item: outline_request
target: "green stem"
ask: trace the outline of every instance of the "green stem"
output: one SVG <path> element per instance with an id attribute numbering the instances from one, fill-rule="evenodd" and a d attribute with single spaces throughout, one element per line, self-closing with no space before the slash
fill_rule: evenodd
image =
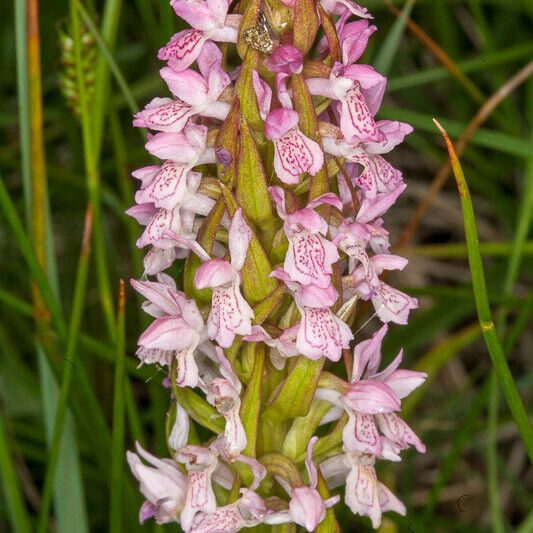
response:
<path id="1" fill-rule="evenodd" d="M 70 0 L 70 12 L 76 69 L 77 85 L 79 97 L 83 148 L 89 200 L 92 206 L 93 216 L 93 229 L 92 236 L 97 277 L 101 302 L 109 337 L 113 340 L 115 333 L 115 318 L 106 255 L 101 205 L 100 171 L 98 166 L 99 156 L 100 137 L 95 132 L 102 128 L 104 101 L 102 91 L 107 90 L 108 70 L 106 59 L 100 58 L 97 69 L 97 83 L 94 95 L 94 104 L 90 110 L 83 68 L 81 27 L 78 10 L 78 1 Z M 108 13 L 109 3 L 108 1 L 104 15 L 104 25 L 106 24 Z"/>
<path id="2" fill-rule="evenodd" d="M 495 372 L 523 441 L 530 459 L 533 463 L 533 429 L 508 366 L 500 340 L 495 328 L 489 304 L 486 287 L 484 271 L 480 252 L 474 211 L 467 183 L 461 166 L 449 137 L 439 123 L 434 121 L 445 139 L 461 200 L 470 267 L 477 311 L 480 324 Z"/>
<path id="3" fill-rule="evenodd" d="M 109 529 L 110 533 L 119 533 L 122 529 L 122 508 L 124 449 L 124 422 L 125 400 L 125 291 L 123 279 L 121 280 L 119 289 L 116 346 L 115 383 L 114 390 L 112 445 L 110 512 Z"/>

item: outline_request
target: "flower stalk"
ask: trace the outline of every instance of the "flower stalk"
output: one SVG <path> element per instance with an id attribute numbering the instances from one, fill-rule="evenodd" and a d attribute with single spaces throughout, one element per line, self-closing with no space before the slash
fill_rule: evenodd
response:
<path id="1" fill-rule="evenodd" d="M 405 189 L 402 173 L 387 161 L 387 154 L 413 130 L 405 123 L 375 119 L 388 81 L 370 66 L 358 63 L 375 28 L 367 10 L 349 0 L 246 1 L 235 6 L 225 0 L 171 0 L 174 12 L 190 26 L 174 35 L 157 55 L 165 63 L 160 72 L 172 96 L 154 99 L 134 117 L 134 126 L 150 129 L 145 149 L 162 162 L 133 172 L 141 184 L 128 214 L 146 228 L 136 243 L 145 253 L 143 279 L 131 284 L 146 299 L 142 309 L 155 319 L 139 338 L 137 355 L 142 364 L 157 364 L 169 371 L 164 383 L 173 400 L 166 422 L 170 459 L 157 459 L 138 446 L 138 454 L 128 452 L 128 461 L 146 499 L 139 513 L 140 522 L 153 518 L 159 523 L 178 522 L 186 532 L 231 532 L 260 525 L 296 524 L 309 531 L 337 529 L 333 511 L 340 497 L 329 492 L 345 485 L 344 501 L 356 515 L 368 516 L 376 529 L 385 510 L 405 514 L 405 506 L 376 478 L 376 460 L 400 461 L 400 452 L 411 446 L 424 453 L 425 446 L 399 416 L 402 399 L 425 381 L 425 373 L 400 369 L 402 352 L 381 372 L 381 343 L 391 324 L 405 324 L 417 301 L 379 279 L 384 270 L 402 270 L 408 261 L 389 253 L 389 235 L 381 218 Z M 363 319 L 361 301 L 372 302 L 375 317 L 383 323 L 369 339 L 357 339 L 353 323 Z M 185 260 L 183 279 L 177 281 L 165 273 L 176 260 Z M 211 438 L 198 445 L 194 423 L 214 433 Z M 331 372 L 330 365 L 343 360 L 345 375 Z"/>

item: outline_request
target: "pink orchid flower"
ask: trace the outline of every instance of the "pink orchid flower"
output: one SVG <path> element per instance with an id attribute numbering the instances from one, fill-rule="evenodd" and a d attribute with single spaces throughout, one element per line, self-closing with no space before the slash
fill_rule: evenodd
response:
<path id="1" fill-rule="evenodd" d="M 134 116 L 133 125 L 163 132 L 177 132 L 181 131 L 190 118 L 196 115 L 222 120 L 226 118 L 230 107 L 228 103 L 218 100 L 223 91 L 230 83 L 229 77 L 221 66 L 222 56 L 220 51 L 214 43 L 206 43 L 198 60 L 200 73 L 189 68 L 179 72 L 168 66 L 160 69 L 160 75 L 176 98 L 155 98 L 141 111 Z"/>
<path id="2" fill-rule="evenodd" d="M 261 326 L 252 326 L 252 333 L 242 338 L 248 342 L 264 342 L 267 346 L 271 347 L 270 354 L 270 359 L 273 366 L 279 370 L 283 370 L 287 358 L 299 355 L 298 349 L 296 347 L 296 342 L 297 332 L 300 324 L 296 324 L 283 330 L 280 336 L 276 338 L 272 338 L 268 332 Z"/>
<path id="3" fill-rule="evenodd" d="M 406 510 L 404 505 L 385 485 L 378 481 L 374 467 L 375 459 L 373 455 L 358 453 L 342 453 L 326 460 L 320 464 L 321 471 L 328 483 L 328 488 L 334 488 L 342 484 L 346 483 L 345 502 L 354 514 L 362 516 L 368 516 L 371 520 L 373 526 L 376 530 L 380 526 L 383 512 L 392 511 L 405 516 Z"/>
<path id="4" fill-rule="evenodd" d="M 377 127 L 374 117 L 380 107 L 386 84 L 386 79 L 369 66 L 358 64 L 344 66 L 340 63 L 336 63 L 332 69 L 330 79 L 320 78 L 310 78 L 306 80 L 310 93 L 339 101 L 340 109 L 340 128 L 347 143 L 354 144 L 361 142 L 382 142 L 384 135 Z"/>
<path id="5" fill-rule="evenodd" d="M 412 128 L 407 124 L 394 121 L 378 121 L 375 126 L 382 136 L 380 141 L 374 142 L 358 142 L 354 144 L 338 137 L 328 136 L 323 137 L 324 151 L 332 156 L 345 158 L 349 162 L 356 163 L 362 167 L 362 172 L 354 172 L 354 168 L 348 162 L 347 173 L 352 176 L 352 182 L 362 190 L 365 198 L 374 199 L 378 193 L 386 193 L 395 191 L 402 183 L 402 173 L 393 167 L 380 155 L 389 151 L 404 140 L 405 136 L 411 132 Z"/>
<path id="6" fill-rule="evenodd" d="M 139 348 L 137 354 L 142 362 L 147 364 L 156 362 L 163 365 L 170 365 L 175 358 L 177 366 L 177 386 L 185 386 L 196 387 L 198 383 L 198 368 L 195 357 L 196 350 L 203 343 L 207 342 L 207 331 L 203 320 L 195 302 L 187 298 L 183 292 L 176 290 L 175 282 L 169 276 L 159 273 L 157 282 L 131 280 L 132 286 L 148 300 L 143 305 L 143 309 L 156 319 L 145 331 L 138 340 Z"/>
<path id="7" fill-rule="evenodd" d="M 264 501 L 261 497 L 251 490 L 245 489 L 241 489 L 242 496 L 234 503 L 224 506 L 219 507 L 214 511 L 210 513 L 201 513 L 197 515 L 191 528 L 190 533 L 235 533 L 243 528 L 247 528 L 254 527 L 262 523 L 264 518 L 267 513 L 267 508 Z"/>
<path id="8" fill-rule="evenodd" d="M 351 0 L 321 0 L 320 2 L 325 11 L 335 15 L 342 15 L 348 10 L 351 14 L 362 18 L 371 19 L 373 18 L 366 8 L 359 5 Z"/>
<path id="9" fill-rule="evenodd" d="M 209 288 L 213 289 L 211 308 L 207 323 L 208 337 L 217 342 L 220 347 L 227 348 L 233 343 L 236 335 L 249 335 L 251 331 L 251 321 L 254 316 L 253 311 L 240 292 L 240 272 L 244 265 L 249 244 L 253 234 L 251 229 L 245 221 L 241 207 L 233 215 L 228 234 L 228 245 L 231 261 L 219 258 L 211 258 L 199 244 L 172 232 L 166 234 L 167 238 L 188 247 L 198 255 L 202 262 L 195 273 L 194 283 L 197 289 Z"/>
<path id="10" fill-rule="evenodd" d="M 150 517 L 154 517 L 157 523 L 161 524 L 179 521 L 179 517 L 185 504 L 185 498 L 187 479 L 183 473 L 178 469 L 173 461 L 159 459 L 145 451 L 137 442 L 136 446 L 137 454 L 127 451 L 127 460 L 133 474 L 140 484 L 140 491 L 146 499 L 139 512 L 139 520 L 141 524 Z M 151 466 L 147 466 L 141 461 L 140 457 L 146 461 Z"/>
<path id="11" fill-rule="evenodd" d="M 318 144 L 304 135 L 300 130 L 298 126 L 299 117 L 297 112 L 291 109 L 280 108 L 269 112 L 265 122 L 265 132 L 267 139 L 273 141 L 275 150 L 274 161 L 274 167 L 277 177 L 286 184 L 297 184 L 301 175 L 306 172 L 314 176 L 322 167 L 324 160 L 323 152 Z"/>
<path id="12" fill-rule="evenodd" d="M 376 284 L 373 280 L 377 279 L 373 275 L 371 280 L 365 277 L 365 272 L 362 267 L 357 267 L 351 275 L 354 286 L 354 290 L 359 296 L 365 300 L 371 300 L 377 315 L 383 322 L 394 322 L 398 324 L 407 324 L 408 317 L 411 309 L 418 308 L 418 300 L 394 288 L 379 280 Z M 378 254 L 373 256 L 370 260 L 373 271 L 377 277 L 385 270 L 402 270 L 407 263 L 406 259 L 400 257 L 387 254 Z"/>
<path id="13" fill-rule="evenodd" d="M 234 372 L 222 349 L 216 346 L 216 355 L 222 377 L 216 377 L 208 382 L 205 386 L 206 398 L 209 403 L 214 406 L 217 410 L 225 419 L 226 423 L 224 432 L 217 438 L 217 442 L 212 445 L 222 456 L 225 460 L 232 461 L 244 450 L 247 444 L 247 437 L 240 416 L 240 407 L 241 405 L 240 394 L 242 386 L 240 381 Z"/>
<path id="14" fill-rule="evenodd" d="M 324 195 L 310 202 L 307 207 L 288 214 L 285 209 L 285 191 L 279 187 L 270 187 L 269 191 L 275 203 L 279 215 L 284 221 L 284 230 L 289 242 L 289 245 L 284 264 L 284 270 L 289 275 L 291 280 L 304 285 L 312 284 L 324 289 L 328 288 L 331 284 L 332 264 L 339 260 L 337 248 L 332 242 L 325 238 L 328 228 L 327 222 L 313 209 L 320 205 L 327 204 L 332 205 L 342 210 L 342 204 L 336 196 L 330 193 Z"/>
<path id="15" fill-rule="evenodd" d="M 171 4 L 176 14 L 187 21 L 193 27 L 175 34 L 167 45 L 159 50 L 158 59 L 167 61 L 169 66 L 178 71 L 184 70 L 198 59 L 206 42 L 210 39 L 214 41 L 235 43 L 237 41 L 238 29 L 242 15 L 227 15 L 229 5 L 226 0 L 173 0 Z"/>
<path id="16" fill-rule="evenodd" d="M 184 531 L 190 531 L 196 514 L 200 512 L 211 513 L 216 509 L 217 505 L 212 486 L 211 477 L 217 466 L 218 460 L 215 454 L 207 448 L 193 445 L 189 445 L 179 451 L 175 457 L 176 461 L 185 464 L 187 471 L 187 483 L 185 501 L 183 508 L 180 514 L 180 524 Z"/>
<path id="17" fill-rule="evenodd" d="M 287 273 L 282 268 L 276 268 L 270 275 L 283 281 L 291 291 L 295 292 L 295 301 L 301 316 L 296 339 L 296 348 L 299 353 L 313 360 L 325 357 L 333 361 L 338 361 L 342 354 L 342 350 L 349 348 L 349 342 L 353 339 L 353 335 L 346 323 L 334 314 L 330 307 L 337 300 L 337 291 L 331 286 L 326 289 L 322 289 L 314 285 L 304 286 L 292 281 Z"/>
<path id="18" fill-rule="evenodd" d="M 342 55 L 342 64 L 347 65 L 355 63 L 365 51 L 370 37 L 378 28 L 374 25 L 370 25 L 367 19 L 358 20 L 350 23 L 347 22 L 352 14 L 348 9 L 337 21 L 336 24 L 337 33 Z M 328 49 L 327 39 L 323 37 L 318 44 L 317 49 L 319 53 L 325 54 Z"/>
<path id="19" fill-rule="evenodd" d="M 290 495 L 289 508 L 287 511 L 282 511 L 266 517 L 266 523 L 273 524 L 289 523 L 293 522 L 301 526 L 310 532 L 314 531 L 320 523 L 324 520 L 327 508 L 331 507 L 339 501 L 340 497 L 336 496 L 323 500 L 317 489 L 318 481 L 317 469 L 312 459 L 313 448 L 319 437 L 312 437 L 309 442 L 307 450 L 305 463 L 308 474 L 309 482 L 308 486 L 303 485 L 291 487 L 283 478 L 276 476 L 277 481 L 281 484 L 285 491 Z"/>

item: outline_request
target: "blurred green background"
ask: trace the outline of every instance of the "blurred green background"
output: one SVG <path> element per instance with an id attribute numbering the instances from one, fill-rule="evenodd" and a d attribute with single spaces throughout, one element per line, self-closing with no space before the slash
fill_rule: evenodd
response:
<path id="1" fill-rule="evenodd" d="M 68 364 L 73 381 L 55 485 L 50 530 L 64 533 L 113 530 L 140 531 L 136 516 L 141 500 L 122 453 L 138 439 L 153 453 L 166 456 L 164 425 L 169 393 L 161 387 L 162 373 L 152 368 L 136 369 L 135 343 L 146 320 L 131 289 L 126 285 L 125 328 L 117 308 L 118 280 L 141 276 L 141 254 L 133 247 L 141 229 L 122 213 L 131 203 L 135 185 L 129 171 L 149 163 L 140 134 L 131 127 L 131 110 L 166 92 L 158 77 L 157 50 L 180 27 L 166 0 L 86 0 L 80 14 L 82 36 L 81 65 L 69 37 L 69 2 L 52 0 L 40 3 L 43 110 L 43 128 L 32 132 L 36 108 L 25 99 L 27 46 L 23 0 L 0 4 L 0 95 L 0 175 L 17 212 L 12 211 L 4 190 L 0 215 L 0 423 L 0 531 L 28 531 L 34 528 L 40 505 L 57 398 L 57 383 Z M 409 188 L 385 219 L 394 241 L 405 241 L 398 253 L 410 258 L 408 269 L 393 278 L 393 284 L 420 298 L 421 306 L 405 327 L 392 327 L 384 352 L 389 359 L 403 346 L 406 366 L 429 372 L 428 384 L 404 404 L 407 418 L 429 449 L 424 456 L 406 452 L 402 464 L 380 465 L 380 475 L 408 506 L 407 518 L 387 515 L 382 531 L 533 531 L 533 471 L 505 402 L 490 383 L 491 364 L 476 321 L 459 199 L 451 176 L 429 204 L 429 187 L 448 157 L 431 119 L 437 117 L 455 141 L 469 125 L 472 133 L 461 160 L 473 195 L 492 308 L 497 317 L 513 375 L 530 413 L 533 381 L 532 279 L 533 267 L 530 225 L 533 208 L 533 81 L 524 70 L 522 78 L 512 78 L 533 58 L 533 3 L 527 0 L 420 0 L 416 2 L 393 2 L 404 14 L 399 18 L 380 0 L 366 1 L 378 28 L 363 59 L 390 77 L 382 117 L 410 122 L 416 130 L 393 155 L 392 162 L 403 171 Z M 34 325 L 31 280 L 36 271 L 26 237 L 32 233 L 38 248 L 48 248 L 48 299 L 36 308 L 49 310 Z M 80 253 L 87 200 L 92 200 L 95 237 L 90 257 Z M 86 116 L 96 125 L 83 142 L 76 72 L 85 80 Z M 369 522 L 341 509 L 337 514 L 343 531 L 368 530 Z M 43 133 L 45 165 L 28 148 Z M 121 354 L 125 353 L 126 393 L 115 394 L 115 382 L 121 382 Z M 511 82 L 512 91 L 491 110 L 492 95 Z M 76 271 L 88 268 L 88 287 L 75 287 Z M 412 217 L 421 204 L 428 207 L 415 228 Z M 15 231 L 15 214 L 30 232 Z M 146 524 L 144 530 L 177 529 Z M 123 495 L 123 505 L 116 504 L 117 490 Z M 46 175 L 47 191 L 39 188 Z"/>

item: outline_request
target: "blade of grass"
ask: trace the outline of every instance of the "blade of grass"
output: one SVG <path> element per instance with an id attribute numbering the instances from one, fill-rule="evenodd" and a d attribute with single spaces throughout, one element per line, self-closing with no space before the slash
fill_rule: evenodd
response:
<path id="1" fill-rule="evenodd" d="M 113 419 L 111 467 L 110 502 L 109 531 L 115 533 L 122 531 L 122 503 L 124 460 L 125 456 L 124 445 L 124 421 L 125 399 L 125 288 L 123 280 L 120 280 L 119 289 L 117 322 L 116 355 L 114 386 Z"/>
<path id="2" fill-rule="evenodd" d="M 527 451 L 529 458 L 533 463 L 533 429 L 508 366 L 499 337 L 495 329 L 488 300 L 483 265 L 479 248 L 477 231 L 473 207 L 467 183 L 461 166 L 447 133 L 438 121 L 434 120 L 435 124 L 442 134 L 445 140 L 461 200 L 470 267 L 477 311 L 480 324 L 495 372 Z"/>
<path id="3" fill-rule="evenodd" d="M 59 453 L 57 466 L 51 485 L 53 491 L 55 511 L 55 515 L 59 532 L 64 533 L 70 533 L 74 531 L 82 533 L 88 533 L 87 518 L 81 480 L 80 464 L 78 459 L 79 455 L 73 417 L 68 409 L 65 415 L 65 430 L 62 438 L 57 446 Z M 47 357 L 42 348 L 38 346 L 38 361 L 41 384 L 41 393 L 43 398 L 44 416 L 48 442 L 52 446 L 54 418 L 59 407 L 58 400 L 58 386 Z M 43 531 L 47 531 L 49 527 L 48 515 L 44 527 Z M 39 510 L 40 515 L 42 511 L 42 506 L 43 496 Z M 70 366 L 67 362 L 65 366 Z"/>
<path id="4" fill-rule="evenodd" d="M 523 255 L 525 242 L 530 231 L 533 214 L 533 157 L 527 162 L 524 179 L 525 182 L 518 213 L 518 222 L 514 234 L 512 251 L 509 257 L 501 293 L 505 296 L 511 295 L 518 276 Z M 503 532 L 505 529 L 499 495 L 498 468 L 498 455 L 496 438 L 497 430 L 499 405 L 500 401 L 497 378 L 492 371 L 490 385 L 490 396 L 488 413 L 487 436 L 487 472 L 489 492 L 489 501 L 492 519 L 492 524 L 495 531 Z M 505 334 L 506 324 L 509 311 L 509 307 L 503 307 L 497 318 L 497 331 L 502 338 Z M 533 112 L 529 118 L 533 119 Z"/>
<path id="5" fill-rule="evenodd" d="M 138 110 L 138 105 L 131 91 L 127 82 L 124 77 L 120 68 L 114 58 L 112 53 L 88 12 L 78 0 L 76 3 L 83 21 L 93 36 L 104 59 L 107 63 L 110 70 L 113 75 L 118 86 L 122 93 L 129 108 L 132 113 L 136 113 Z"/>
<path id="6" fill-rule="evenodd" d="M 31 178 L 30 171 L 31 165 L 30 142 L 29 92 L 28 69 L 26 47 L 26 2 L 17 0 L 14 0 L 15 24 L 16 48 L 17 76 L 17 89 L 18 119 L 21 150 L 21 171 L 23 183 L 24 200 L 26 219 L 26 223 L 29 228 L 31 218 L 30 216 L 31 210 Z"/>
<path id="7" fill-rule="evenodd" d="M 85 304 L 89 258 L 90 254 L 90 240 L 92 224 L 92 211 L 89 204 L 86 214 L 84 231 L 76 278 L 67 343 L 66 353 L 60 392 L 56 408 L 46 470 L 38 521 L 37 532 L 45 533 L 48 526 L 48 517 L 51 504 L 55 478 L 63 439 L 63 431 L 66 419 L 71 386 L 74 376 L 75 360 L 77 353 L 78 337 Z"/>
<path id="8" fill-rule="evenodd" d="M 102 307 L 108 331 L 109 338 L 113 340 L 115 333 L 115 319 L 107 261 L 101 203 L 101 181 L 99 165 L 99 159 L 105 110 L 107 105 L 109 84 L 109 65 L 101 53 L 98 58 L 95 76 L 96 81 L 91 109 L 89 107 L 82 51 L 83 46 L 78 7 L 78 1 L 70 0 L 70 17 L 71 21 L 77 88 L 79 98 L 80 116 L 82 131 L 82 138 L 88 193 L 93 213 L 93 229 L 92 236 L 97 279 Z M 121 6 L 121 0 L 109 0 L 105 3 L 102 27 L 102 35 L 110 47 L 114 44 Z"/>
<path id="9" fill-rule="evenodd" d="M 5 506 L 6 506 L 13 533 L 30 533 L 31 529 L 29 515 L 19 486 L 18 477 L 14 467 L 13 457 L 10 451 L 9 441 L 6 429 L 4 414 L 0 410 L 0 475 L 2 482 Z"/>
<path id="10" fill-rule="evenodd" d="M 397 18 L 393 24 L 381 46 L 378 54 L 374 62 L 374 66 L 376 70 L 385 76 L 389 73 L 390 68 L 399 49 L 399 45 L 405 31 L 407 21 L 409 18 L 416 0 L 408 0 L 405 4 Z"/>

